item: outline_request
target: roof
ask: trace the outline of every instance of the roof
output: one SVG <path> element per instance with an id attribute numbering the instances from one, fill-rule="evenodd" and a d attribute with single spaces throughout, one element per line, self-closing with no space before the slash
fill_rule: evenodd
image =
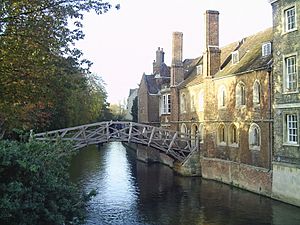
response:
<path id="1" fill-rule="evenodd" d="M 147 87 L 149 94 L 156 94 L 158 93 L 160 89 L 158 85 L 157 84 L 155 77 L 155 75 L 151 74 L 153 75 L 146 75 L 146 74 L 142 77 L 144 77 L 147 85 Z"/>
<path id="2" fill-rule="evenodd" d="M 245 38 L 240 41 L 234 42 L 227 45 L 221 48 L 221 54 L 220 58 L 221 63 L 219 72 L 213 77 L 222 77 L 235 74 L 245 73 L 249 71 L 266 69 L 269 68 L 272 58 L 272 54 L 263 58 L 261 50 L 262 48 L 262 44 L 268 42 L 272 41 L 272 27 L 265 30 Z M 184 61 L 184 67 L 186 72 L 185 77 L 185 81 L 179 86 L 183 87 L 188 86 L 192 86 L 202 82 L 204 76 L 197 76 L 197 65 L 202 64 L 203 56 L 193 59 L 188 59 Z M 238 51 L 240 60 L 237 64 L 232 64 L 232 52 Z"/>
<path id="3" fill-rule="evenodd" d="M 243 39 L 239 42 L 232 43 L 227 46 L 221 49 L 221 70 L 214 76 L 217 77 L 229 75 L 243 73 L 250 71 L 255 70 L 265 69 L 269 67 L 269 64 L 272 58 L 272 54 L 268 56 L 263 57 L 261 49 L 262 49 L 262 44 L 268 42 L 272 41 L 272 28 L 268 29 Z M 233 65 L 231 56 L 233 51 L 238 51 L 239 55 L 239 62 Z"/>

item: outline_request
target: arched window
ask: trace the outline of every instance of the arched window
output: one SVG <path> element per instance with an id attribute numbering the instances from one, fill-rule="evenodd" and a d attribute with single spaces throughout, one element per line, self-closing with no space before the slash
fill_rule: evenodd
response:
<path id="1" fill-rule="evenodd" d="M 199 94 L 199 111 L 203 112 L 204 110 L 204 90 L 201 90 Z"/>
<path id="2" fill-rule="evenodd" d="M 200 124 L 199 129 L 199 142 L 202 143 L 204 142 L 204 125 L 202 124 Z"/>
<path id="3" fill-rule="evenodd" d="M 224 124 L 220 124 L 218 128 L 218 144 L 221 145 L 226 145 L 226 133 L 225 126 Z"/>
<path id="4" fill-rule="evenodd" d="M 231 126 L 229 128 L 229 141 L 230 145 L 234 145 L 237 146 L 238 144 L 238 139 L 237 126 L 236 128 L 235 124 L 231 124 Z"/>
<path id="5" fill-rule="evenodd" d="M 196 136 L 198 133 L 198 128 L 197 124 L 193 124 L 191 128 L 191 146 L 195 147 L 193 146 L 195 146 L 197 141 Z"/>
<path id="6" fill-rule="evenodd" d="M 237 107 L 242 106 L 246 104 L 246 98 L 245 87 L 244 83 L 241 82 L 237 84 L 236 89 L 236 105 Z"/>
<path id="7" fill-rule="evenodd" d="M 260 104 L 261 90 L 260 83 L 257 81 L 255 81 L 253 87 L 253 104 L 254 106 L 258 106 Z"/>
<path id="8" fill-rule="evenodd" d="M 251 124 L 249 131 L 249 148 L 253 150 L 260 150 L 261 140 L 261 136 L 260 127 L 256 124 Z"/>
<path id="9" fill-rule="evenodd" d="M 181 96 L 181 102 L 180 107 L 181 105 L 181 111 L 182 113 L 186 112 L 186 108 L 187 110 L 186 106 L 187 102 L 186 104 L 186 96 L 187 95 L 183 94 Z"/>
<path id="10" fill-rule="evenodd" d="M 183 123 L 182 122 L 180 129 L 181 134 L 182 132 L 181 137 L 185 137 L 185 133 L 186 135 L 188 133 L 187 126 Z"/>
<path id="11" fill-rule="evenodd" d="M 195 112 L 196 111 L 195 102 L 195 97 L 193 94 L 191 97 L 191 112 Z"/>
<path id="12" fill-rule="evenodd" d="M 226 90 L 224 85 L 220 86 L 220 87 L 218 91 L 218 107 L 220 108 L 225 107 L 226 103 Z"/>

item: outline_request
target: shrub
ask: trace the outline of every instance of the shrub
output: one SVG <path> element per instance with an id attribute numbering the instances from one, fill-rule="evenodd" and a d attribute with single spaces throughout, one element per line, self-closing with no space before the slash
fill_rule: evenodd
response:
<path id="1" fill-rule="evenodd" d="M 69 181 L 68 170 L 70 158 L 74 152 L 69 144 L 55 143 L 48 143 L 33 141 L 26 143 L 2 140 L 0 143 L 0 220 L 2 225 L 27 224 L 33 225 L 34 224 L 79 224 L 84 220 L 85 210 L 85 205 L 90 196 L 79 192 L 76 186 Z"/>

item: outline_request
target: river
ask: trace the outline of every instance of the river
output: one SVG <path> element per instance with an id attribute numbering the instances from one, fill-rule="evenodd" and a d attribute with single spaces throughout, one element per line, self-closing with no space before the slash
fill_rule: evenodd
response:
<path id="1" fill-rule="evenodd" d="M 182 177 L 175 174 L 169 167 L 158 164 L 147 165 L 135 159 L 132 150 L 128 150 L 120 143 L 115 142 L 104 145 L 99 149 L 94 145 L 81 150 L 72 160 L 70 171 L 70 178 L 87 192 L 95 188 L 98 194 L 91 200 L 88 206 L 88 217 L 85 225 L 95 224 L 100 225 L 300 225 L 300 208 L 296 207 L 217 182 L 194 177 Z"/>

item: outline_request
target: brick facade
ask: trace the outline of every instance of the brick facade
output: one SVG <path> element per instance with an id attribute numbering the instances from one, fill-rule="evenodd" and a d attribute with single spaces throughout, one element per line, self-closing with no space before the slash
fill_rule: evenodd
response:
<path id="1" fill-rule="evenodd" d="M 182 60 L 182 33 L 178 32 L 173 33 L 172 61 L 170 79 L 161 85 L 156 93 L 157 98 L 145 107 L 146 100 L 140 99 L 139 106 L 141 111 L 141 122 L 150 122 L 149 118 L 154 115 L 158 117 L 159 125 L 183 132 L 197 134 L 200 138 L 200 146 L 202 175 L 207 178 L 218 180 L 300 206 L 300 195 L 294 195 L 295 190 L 299 191 L 300 177 L 300 153 L 299 149 L 300 143 L 300 100 L 299 96 L 300 46 L 300 2 L 296 0 L 270 0 L 273 10 L 273 28 L 258 33 L 223 47 L 219 48 L 219 12 L 210 10 L 205 12 L 205 51 L 199 58 Z M 168 92 L 171 96 L 171 113 L 161 114 L 162 96 Z M 143 78 L 139 89 L 139 96 L 147 96 L 149 102 L 149 89 L 145 92 L 149 83 Z M 142 113 L 148 111 L 143 118 Z"/>

